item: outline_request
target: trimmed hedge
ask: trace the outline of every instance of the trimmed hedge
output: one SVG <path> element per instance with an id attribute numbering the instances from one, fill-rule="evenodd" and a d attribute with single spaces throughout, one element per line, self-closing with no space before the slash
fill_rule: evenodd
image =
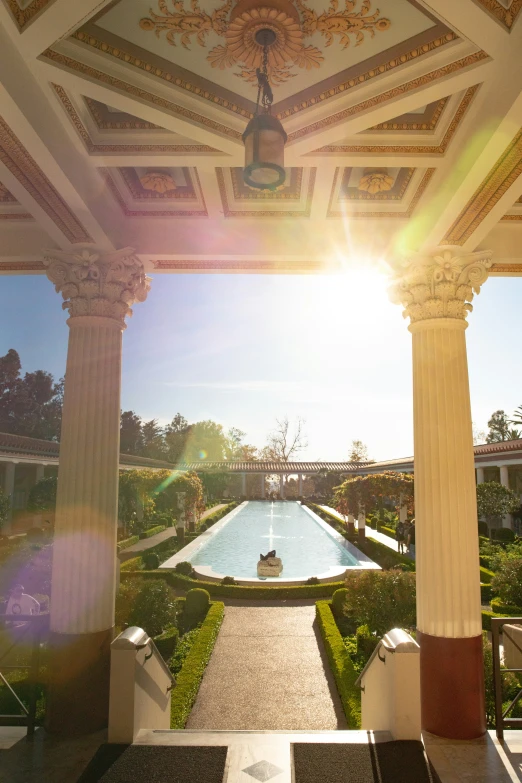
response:
<path id="1" fill-rule="evenodd" d="M 120 565 L 120 572 L 133 572 L 140 573 L 139 569 L 141 568 L 142 564 L 142 555 L 135 557 L 126 561 Z"/>
<path id="2" fill-rule="evenodd" d="M 158 525 L 140 533 L 139 534 L 139 540 L 146 539 L 158 534 L 158 533 L 162 532 L 166 529 L 166 525 Z"/>
<path id="3" fill-rule="evenodd" d="M 327 601 L 317 601 L 316 606 L 316 617 L 321 634 L 346 717 L 349 729 L 359 729 L 361 722 L 361 698 L 359 689 L 355 685 L 357 675 L 348 651 L 345 646 L 331 610 L 330 605 Z"/>
<path id="4" fill-rule="evenodd" d="M 499 597 L 492 598 L 491 604 L 492 610 L 498 613 L 504 613 L 504 616 L 517 615 L 522 616 L 522 608 L 517 606 L 509 605 L 505 605 Z"/>
<path id="5" fill-rule="evenodd" d="M 509 528 L 500 528 L 496 529 L 491 529 L 491 540 L 506 543 L 512 543 L 515 539 L 515 535 L 514 531 Z"/>
<path id="6" fill-rule="evenodd" d="M 153 638 L 153 641 L 164 660 L 167 664 L 173 654 L 178 643 L 179 635 L 179 631 L 176 626 L 172 626 L 166 629 L 163 633 Z"/>
<path id="7" fill-rule="evenodd" d="M 490 604 L 493 596 L 491 584 L 483 584 L 483 582 L 480 586 L 481 596 L 481 603 L 483 604 L 485 603 Z"/>
<path id="8" fill-rule="evenodd" d="M 228 504 L 222 509 L 218 509 L 211 514 L 208 515 L 203 519 L 201 524 L 205 525 L 205 529 L 207 529 L 225 516 L 238 506 L 238 502 L 233 502 Z M 201 529 L 201 525 L 199 527 L 200 532 L 205 532 Z"/>
<path id="9" fill-rule="evenodd" d="M 133 545 L 139 541 L 139 535 L 135 535 L 120 541 L 117 545 L 117 551 L 120 552 L 125 549 Z"/>
<path id="10" fill-rule="evenodd" d="M 480 576 L 482 584 L 490 584 L 494 576 L 494 572 L 489 569 L 485 567 L 481 566 L 480 569 Z"/>
<path id="11" fill-rule="evenodd" d="M 337 589 L 345 587 L 345 582 L 322 583 L 317 585 L 281 586 L 275 586 L 271 587 L 261 586 L 224 585 L 219 582 L 206 582 L 188 577 L 171 570 L 161 569 L 157 571 L 138 571 L 130 569 L 126 569 L 121 575 L 124 579 L 133 578 L 153 579 L 164 578 L 171 587 L 185 591 L 195 588 L 203 588 L 213 597 L 259 600 L 316 599 L 331 597 Z"/>
<path id="12" fill-rule="evenodd" d="M 198 637 L 191 649 L 178 675 L 175 687 L 172 691 L 171 710 L 171 729 L 180 729 L 184 728 L 197 695 L 205 669 L 211 656 L 224 615 L 224 604 L 220 601 L 211 605 L 199 632 Z"/>

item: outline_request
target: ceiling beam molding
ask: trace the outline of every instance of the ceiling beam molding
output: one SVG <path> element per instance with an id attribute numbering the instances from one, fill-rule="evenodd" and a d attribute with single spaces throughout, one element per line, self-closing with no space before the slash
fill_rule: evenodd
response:
<path id="1" fill-rule="evenodd" d="M 69 35 L 112 2 L 112 0 L 33 0 L 25 9 L 21 9 L 17 0 L 7 0 L 12 16 L 21 34 L 19 36 L 20 49 L 28 56 L 35 57 L 57 41 Z"/>
<path id="2" fill-rule="evenodd" d="M 499 18 L 484 12 L 486 5 L 497 6 L 504 14 L 508 13 L 497 0 L 444 0 L 420 0 L 421 5 L 458 33 L 462 37 L 472 41 L 477 46 L 486 51 L 492 56 L 496 56 L 506 44 L 509 31 L 507 26 L 498 24 Z M 515 0 L 515 3 L 522 5 L 522 0 Z"/>

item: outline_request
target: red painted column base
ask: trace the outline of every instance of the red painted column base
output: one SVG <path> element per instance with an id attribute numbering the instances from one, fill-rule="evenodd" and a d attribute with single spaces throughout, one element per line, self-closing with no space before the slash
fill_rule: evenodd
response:
<path id="1" fill-rule="evenodd" d="M 422 729 L 445 738 L 462 740 L 478 738 L 484 734 L 486 729 L 482 636 L 466 638 L 450 638 L 433 636 L 417 631 L 417 640 L 420 646 L 421 710 Z"/>

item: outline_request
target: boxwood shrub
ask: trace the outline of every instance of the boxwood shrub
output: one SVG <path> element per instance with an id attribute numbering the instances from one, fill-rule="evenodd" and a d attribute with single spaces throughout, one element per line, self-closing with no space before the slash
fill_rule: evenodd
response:
<path id="1" fill-rule="evenodd" d="M 494 572 L 489 569 L 485 567 L 481 566 L 480 569 L 480 578 L 482 583 L 486 584 L 490 584 L 494 576 Z"/>
<path id="2" fill-rule="evenodd" d="M 137 572 L 142 566 L 142 556 L 138 556 L 128 560 L 121 564 L 120 568 L 120 572 Z"/>
<path id="3" fill-rule="evenodd" d="M 349 729 L 360 729 L 361 715 L 361 700 L 360 691 L 355 685 L 357 674 L 337 626 L 328 601 L 317 601 L 316 606 L 316 617 L 327 654 L 333 673 L 346 717 Z"/>
<path id="4" fill-rule="evenodd" d="M 159 533 L 164 531 L 167 527 L 164 525 L 158 525 L 140 533 L 139 534 L 139 539 L 141 540 L 149 538 Z"/>
<path id="5" fill-rule="evenodd" d="M 156 571 L 150 571 L 126 569 L 122 568 L 121 579 L 151 579 L 164 578 L 170 586 L 179 590 L 187 591 L 193 588 L 204 588 L 212 597 L 258 600 L 318 599 L 331 597 L 336 590 L 345 587 L 344 582 L 321 583 L 316 585 L 280 586 L 248 586 L 225 584 L 196 580 L 170 570 L 163 569 Z"/>
<path id="6" fill-rule="evenodd" d="M 202 624 L 196 641 L 193 645 L 177 677 L 176 684 L 172 691 L 171 710 L 171 729 L 180 729 L 184 728 L 197 695 L 205 669 L 211 656 L 224 615 L 224 603 L 215 601 L 210 607 L 206 617 Z"/>
<path id="7" fill-rule="evenodd" d="M 119 552 L 133 545 L 139 541 L 139 537 L 137 534 L 126 539 L 121 540 L 117 545 L 117 551 Z"/>
<path id="8" fill-rule="evenodd" d="M 179 637 L 179 631 L 177 627 L 173 626 L 168 628 L 162 633 L 154 638 L 153 640 L 158 650 L 167 664 L 176 649 Z"/>

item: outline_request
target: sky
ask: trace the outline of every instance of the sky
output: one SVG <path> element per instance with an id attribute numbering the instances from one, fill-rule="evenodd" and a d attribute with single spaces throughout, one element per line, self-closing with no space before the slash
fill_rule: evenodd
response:
<path id="1" fill-rule="evenodd" d="M 221 275 L 154 275 L 148 301 L 136 304 L 123 339 L 122 410 L 135 410 L 144 420 L 155 418 L 165 425 L 178 411 L 191 422 L 208 419 L 245 431 L 245 441 L 262 448 L 277 417 L 304 418 L 308 445 L 299 458 L 313 460 L 346 460 L 352 439 L 359 439 L 368 445 L 370 458 L 378 460 L 410 456 L 413 452 L 411 353 L 411 337 L 400 307 L 388 302 L 386 277 L 375 271 L 353 269 L 342 275 L 321 276 Z M 467 332 L 472 414 L 475 426 L 483 431 L 492 412 L 503 408 L 510 416 L 522 402 L 522 364 L 520 360 L 520 304 L 522 300 L 522 278 L 491 278 L 475 298 Z M 0 276 L 0 356 L 12 347 L 19 352 L 24 371 L 47 370 L 57 378 L 64 374 L 68 339 L 67 314 L 61 308 L 61 299 L 45 276 Z"/>

